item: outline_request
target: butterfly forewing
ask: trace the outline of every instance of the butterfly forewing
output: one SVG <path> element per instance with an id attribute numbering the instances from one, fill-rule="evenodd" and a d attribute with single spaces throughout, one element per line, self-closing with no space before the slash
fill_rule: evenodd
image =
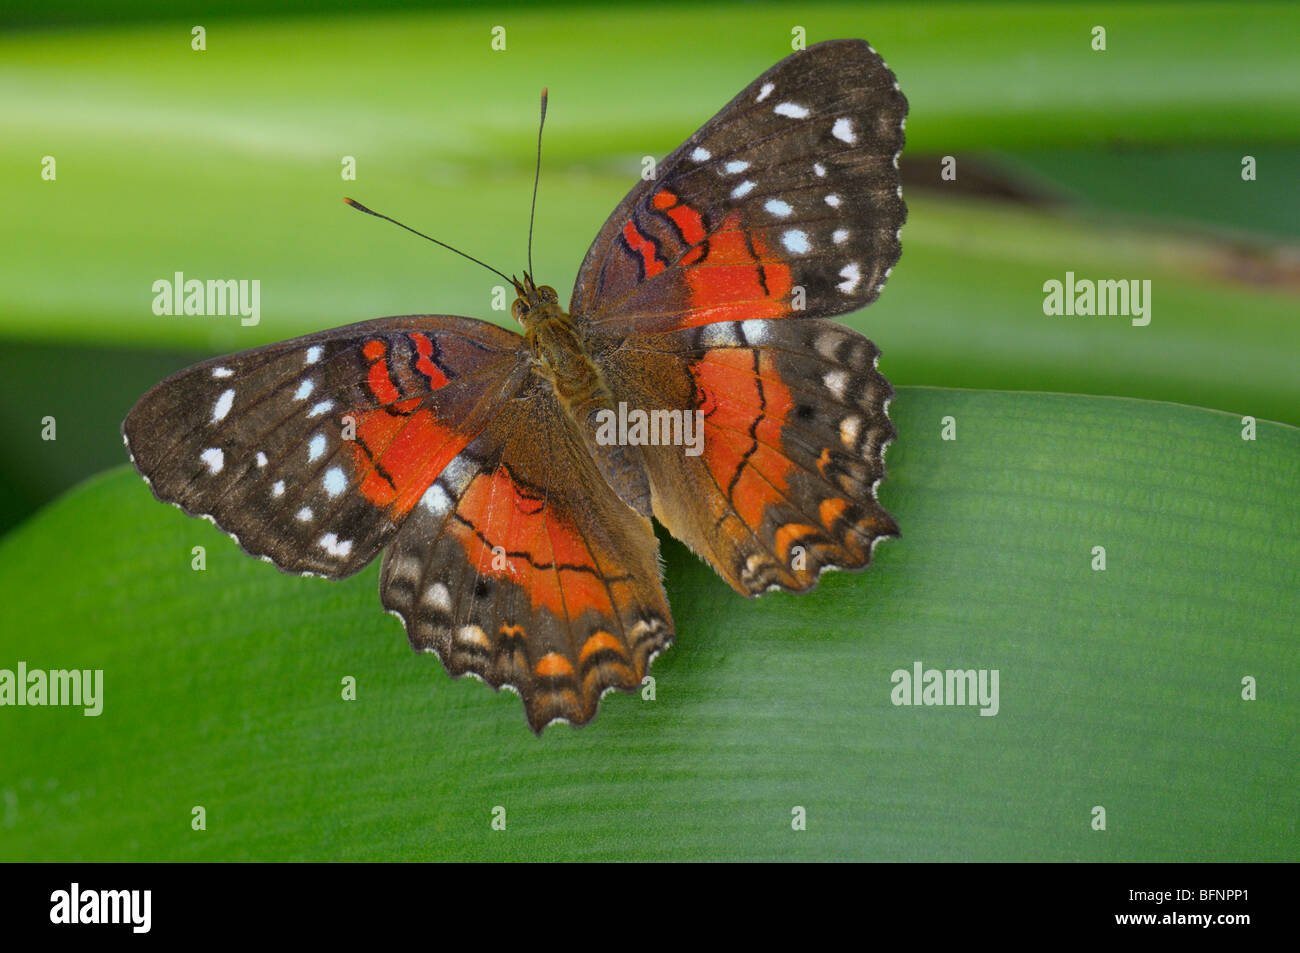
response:
<path id="1" fill-rule="evenodd" d="M 123 435 L 134 462 L 159 498 L 210 519 L 251 554 L 267 558 L 286 571 L 341 577 L 358 571 L 376 555 L 445 464 L 486 424 L 509 381 L 521 372 L 520 336 L 480 321 L 442 316 L 416 316 L 372 321 L 203 362 L 161 382 L 139 401 L 123 423 Z"/>
<path id="2" fill-rule="evenodd" d="M 780 62 L 753 83 L 659 165 L 656 177 L 637 185 L 607 222 L 583 263 L 570 308 L 576 318 L 600 334 L 646 333 L 722 321 L 795 316 L 824 317 L 852 311 L 874 301 L 900 254 L 899 231 L 905 219 L 897 161 L 903 145 L 907 104 L 890 69 L 863 40 L 840 40 L 815 45 Z"/>

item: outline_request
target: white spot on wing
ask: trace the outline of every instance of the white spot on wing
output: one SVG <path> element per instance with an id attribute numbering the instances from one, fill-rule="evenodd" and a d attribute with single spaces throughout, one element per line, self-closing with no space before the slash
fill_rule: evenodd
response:
<path id="1" fill-rule="evenodd" d="M 221 379 L 231 377 L 234 373 L 231 369 L 224 367 L 218 367 L 213 369 L 211 377 Z"/>
<path id="2" fill-rule="evenodd" d="M 331 399 L 315 404 L 306 415 L 310 418 L 319 416 L 334 408 L 334 403 Z"/>
<path id="3" fill-rule="evenodd" d="M 258 467 L 261 468 L 266 466 L 268 462 L 268 458 L 264 452 L 259 451 L 256 456 L 256 462 Z"/>
<path id="4" fill-rule="evenodd" d="M 313 436 L 309 444 L 309 462 L 319 459 L 325 453 L 326 440 L 323 434 L 318 434 Z"/>
<path id="5" fill-rule="evenodd" d="M 227 416 L 233 405 L 234 393 L 234 389 L 227 389 L 221 393 L 213 407 L 212 418 L 212 423 L 218 423 Z"/>
<path id="6" fill-rule="evenodd" d="M 832 239 L 835 244 L 841 244 L 848 238 L 849 234 L 848 229 L 838 228 L 832 234 Z"/>
<path id="7" fill-rule="evenodd" d="M 826 169 L 819 161 L 818 163 L 814 163 L 813 170 L 818 177 L 824 177 L 826 174 Z"/>
<path id="8" fill-rule="evenodd" d="M 272 487 L 272 495 L 277 498 L 284 495 L 285 489 L 285 484 L 283 480 L 279 480 L 274 483 Z"/>
<path id="9" fill-rule="evenodd" d="M 790 229 L 782 233 L 782 243 L 790 252 L 798 254 L 806 253 L 810 250 L 810 246 L 807 235 L 804 231 L 797 229 Z"/>
<path id="10" fill-rule="evenodd" d="M 829 331 L 825 331 L 818 335 L 814 342 L 814 346 L 817 352 L 824 357 L 829 359 L 834 357 L 836 349 L 841 339 L 841 335 Z"/>
<path id="11" fill-rule="evenodd" d="M 431 484 L 422 497 L 421 502 L 429 512 L 436 516 L 441 516 L 450 508 L 451 502 L 446 491 L 436 482 Z"/>
<path id="12" fill-rule="evenodd" d="M 755 319 L 750 319 L 742 322 L 741 327 L 745 340 L 752 344 L 761 344 L 768 338 L 769 330 L 769 326 L 766 321 Z"/>
<path id="13" fill-rule="evenodd" d="M 390 562 L 386 570 L 391 568 L 390 577 L 395 580 L 412 580 L 420 577 L 422 570 L 422 564 L 420 560 L 414 557 L 390 553 Z"/>
<path id="14" fill-rule="evenodd" d="M 856 137 L 851 120 L 847 118 L 840 118 L 834 121 L 832 129 L 832 135 L 836 138 L 849 144 L 856 143 Z"/>
<path id="15" fill-rule="evenodd" d="M 309 396 L 312 392 L 314 388 L 314 384 L 312 380 L 308 379 L 304 379 L 300 384 L 294 395 L 295 399 L 302 400 Z"/>
<path id="16" fill-rule="evenodd" d="M 762 102 L 774 91 L 774 84 L 769 82 L 770 83 L 764 83 L 760 90 L 759 94 L 756 98 L 756 102 Z"/>
<path id="17" fill-rule="evenodd" d="M 464 491 L 478 469 L 477 465 L 468 462 L 459 454 L 451 460 L 444 469 L 440 479 L 455 491 L 459 493 Z"/>
<path id="18" fill-rule="evenodd" d="M 790 215 L 792 211 L 792 207 L 786 202 L 780 199 L 773 199 L 767 201 L 764 207 L 770 213 L 778 217 L 786 217 Z"/>
<path id="19" fill-rule="evenodd" d="M 726 163 L 724 167 L 726 172 L 734 174 L 742 172 L 750 167 L 750 163 L 742 160 L 731 160 Z"/>
<path id="20" fill-rule="evenodd" d="M 754 187 L 754 181 L 746 180 L 738 185 L 731 193 L 731 197 L 737 199 L 741 198 L 748 194 Z"/>
<path id="21" fill-rule="evenodd" d="M 850 293 L 856 289 L 861 279 L 860 270 L 857 263 L 850 263 L 840 270 L 839 275 L 846 280 L 838 283 L 837 288 L 843 292 Z"/>
<path id="22" fill-rule="evenodd" d="M 791 102 L 783 102 L 776 105 L 773 110 L 775 114 L 797 119 L 806 118 L 809 114 L 809 110 L 804 106 Z"/>
<path id="23" fill-rule="evenodd" d="M 299 521 L 305 522 L 312 519 L 314 514 L 310 507 L 303 506 L 295 515 Z"/>
<path id="24" fill-rule="evenodd" d="M 345 557 L 350 553 L 352 546 L 352 540 L 339 540 L 335 533 L 331 532 L 323 535 L 318 542 L 321 548 L 323 548 L 329 555 L 339 557 Z"/>
<path id="25" fill-rule="evenodd" d="M 840 426 L 840 435 L 842 443 L 846 446 L 851 448 L 855 446 L 857 441 L 860 428 L 861 419 L 855 415 L 851 415 L 842 420 Z"/>
<path id="26" fill-rule="evenodd" d="M 200 458 L 207 466 L 211 474 L 215 475 L 221 472 L 224 466 L 224 452 L 219 448 L 208 448 L 203 451 Z"/>
<path id="27" fill-rule="evenodd" d="M 305 364 L 309 365 L 318 361 L 322 354 L 322 347 L 317 345 L 309 348 L 306 353 L 305 358 Z"/>
<path id="28" fill-rule="evenodd" d="M 459 628 L 456 633 L 456 639 L 463 644 L 475 645 L 490 649 L 490 643 L 484 631 L 480 626 L 474 625 L 464 625 Z"/>
<path id="29" fill-rule="evenodd" d="M 823 379 L 823 383 L 837 399 L 843 399 L 848 380 L 848 375 L 844 370 L 838 369 L 827 372 Z"/>
<path id="30" fill-rule="evenodd" d="M 423 601 L 445 612 L 450 612 L 450 594 L 446 585 L 441 582 L 436 582 L 426 590 Z"/>
<path id="31" fill-rule="evenodd" d="M 337 467 L 331 467 L 324 475 L 322 480 L 323 486 L 327 494 L 332 498 L 337 496 L 346 488 L 347 482 L 344 474 L 341 468 Z"/>
<path id="32" fill-rule="evenodd" d="M 708 160 L 712 157 L 710 152 L 702 147 L 695 148 L 691 154 L 691 158 L 697 162 L 704 162 Z"/>
<path id="33" fill-rule="evenodd" d="M 839 207 L 841 203 L 840 197 L 836 194 L 829 194 L 825 196 L 825 203 L 829 206 L 833 208 Z"/>
<path id="34" fill-rule="evenodd" d="M 733 347 L 739 344 L 739 340 L 736 336 L 731 325 L 723 321 L 705 326 L 701 329 L 700 338 L 701 343 L 709 347 Z"/>

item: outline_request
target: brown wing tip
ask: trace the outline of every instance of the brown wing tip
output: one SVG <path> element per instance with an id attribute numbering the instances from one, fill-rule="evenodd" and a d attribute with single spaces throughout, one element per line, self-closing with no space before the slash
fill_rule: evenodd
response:
<path id="1" fill-rule="evenodd" d="M 561 721 L 580 728 L 594 718 L 605 695 L 615 691 L 631 694 L 641 688 L 655 658 L 672 643 L 673 633 L 667 621 L 655 614 L 636 621 L 621 637 L 603 629 L 597 629 L 587 638 L 579 652 L 576 667 L 568 657 L 553 653 L 544 656 L 534 668 L 535 680 L 523 694 L 526 714 L 531 729 L 539 736 L 548 725 Z"/>
<path id="2" fill-rule="evenodd" d="M 672 643 L 673 631 L 669 620 L 652 613 L 630 624 L 618 637 L 605 628 L 595 628 L 574 655 L 551 651 L 531 663 L 525 661 L 521 626 L 501 625 L 497 632 L 511 631 L 515 651 L 494 650 L 492 637 L 480 626 L 467 624 L 454 631 L 452 625 L 433 625 L 416 617 L 414 628 L 401 607 L 385 606 L 402 621 L 414 650 L 436 654 L 451 678 L 469 676 L 482 681 L 499 691 L 506 690 L 521 696 L 529 728 L 540 737 L 546 727 L 559 721 L 578 728 L 595 718 L 603 697 L 611 691 L 637 692 L 656 657 Z"/>

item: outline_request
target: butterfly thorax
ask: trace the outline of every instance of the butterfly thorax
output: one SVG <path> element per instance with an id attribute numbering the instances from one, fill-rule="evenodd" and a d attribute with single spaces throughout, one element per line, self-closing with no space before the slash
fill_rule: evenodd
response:
<path id="1" fill-rule="evenodd" d="M 511 310 L 525 328 L 525 339 L 538 371 L 553 387 L 562 404 L 573 413 L 592 401 L 603 404 L 610 395 L 602 376 L 590 357 L 585 342 L 570 316 L 560 307 L 556 291 L 548 286 L 535 286 L 528 274 L 518 288 L 520 293 Z"/>
<path id="2" fill-rule="evenodd" d="M 511 311 L 524 327 L 524 335 L 537 374 L 549 384 L 605 480 L 623 501 L 645 517 L 651 513 L 650 487 L 640 457 L 635 447 L 604 444 L 597 436 L 601 411 L 613 411 L 616 405 L 614 395 L 593 359 L 583 336 L 569 314 L 562 309 L 554 288 L 534 285 L 530 276 L 525 274 L 523 282 L 515 284 L 519 295 Z"/>

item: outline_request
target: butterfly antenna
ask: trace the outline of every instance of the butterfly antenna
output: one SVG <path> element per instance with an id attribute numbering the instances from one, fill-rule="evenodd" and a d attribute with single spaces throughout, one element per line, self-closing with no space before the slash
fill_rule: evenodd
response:
<path id="1" fill-rule="evenodd" d="M 485 268 L 501 277 L 512 284 L 517 290 L 520 286 L 518 282 L 482 261 L 450 245 L 429 236 L 388 216 L 375 211 L 350 198 L 345 197 L 342 201 L 357 210 L 392 223 L 416 235 L 432 242 Z"/>
<path id="2" fill-rule="evenodd" d="M 543 88 L 541 95 L 541 115 L 539 126 L 535 179 L 530 214 L 530 222 L 527 253 L 529 274 L 533 274 L 533 267 L 531 257 L 531 250 L 538 184 L 540 176 L 540 171 L 542 136 L 546 114 L 548 94 L 547 88 Z"/>

